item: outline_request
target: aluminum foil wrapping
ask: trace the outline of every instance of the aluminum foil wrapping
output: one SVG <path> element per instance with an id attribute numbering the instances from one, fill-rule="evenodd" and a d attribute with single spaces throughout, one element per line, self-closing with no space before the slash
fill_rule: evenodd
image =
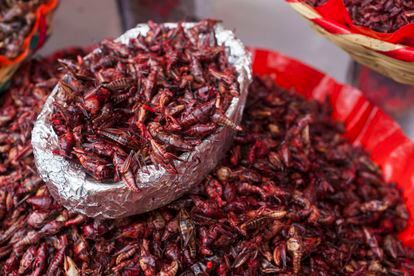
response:
<path id="1" fill-rule="evenodd" d="M 161 166 L 149 165 L 142 168 L 137 172 L 136 181 L 138 186 L 141 191 L 137 193 L 129 190 L 123 182 L 111 183 L 100 183 L 85 173 L 81 166 L 52 153 L 52 149 L 57 148 L 58 142 L 57 136 L 47 119 L 52 111 L 52 105 L 59 93 L 60 89 L 56 86 L 46 102 L 36 121 L 32 134 L 32 142 L 36 165 L 40 175 L 47 184 L 52 196 L 71 211 L 76 211 L 95 218 L 118 218 L 146 212 L 163 206 L 180 197 L 201 182 L 206 175 L 213 169 L 228 150 L 234 133 L 230 128 L 224 127 L 219 128 L 215 133 L 207 138 L 191 152 L 182 155 L 181 159 L 186 161 L 174 161 L 178 174 L 174 175 L 168 174 Z M 240 123 L 250 83 L 252 78 L 251 65 L 251 57 L 241 41 L 237 39 L 232 31 L 224 29 L 222 25 L 216 24 L 216 37 L 219 44 L 225 46 L 229 57 L 229 62 L 235 66 L 240 89 L 240 96 L 233 99 L 225 114 L 236 123 Z M 127 45 L 130 38 L 134 38 L 139 34 L 145 35 L 148 30 L 147 24 L 139 24 L 136 28 L 130 29 L 116 40 Z M 191 27 L 194 23 L 184 23 L 185 28 Z M 176 23 L 166 23 L 170 27 L 175 27 Z M 88 55 L 96 55 L 95 51 Z"/>

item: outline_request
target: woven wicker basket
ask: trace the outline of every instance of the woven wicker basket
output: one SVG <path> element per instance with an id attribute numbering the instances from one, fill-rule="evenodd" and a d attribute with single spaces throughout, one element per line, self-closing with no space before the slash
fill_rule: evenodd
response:
<path id="1" fill-rule="evenodd" d="M 0 91 L 1 91 L 7 88 L 8 82 L 23 61 L 30 56 L 43 45 L 50 32 L 50 28 L 53 15 L 56 8 L 58 4 L 58 0 L 51 0 L 46 3 L 38 7 L 36 14 L 36 20 L 33 26 L 31 31 L 25 39 L 22 47 L 22 51 L 20 55 L 13 59 L 8 58 L 0 55 Z"/>
<path id="2" fill-rule="evenodd" d="M 315 10 L 309 5 L 302 3 L 302 0 L 287 0 L 291 7 L 309 21 L 311 26 L 319 33 L 347 52 L 350 56 L 358 62 L 369 67 L 374 70 L 391 78 L 398 82 L 411 85 L 414 85 L 414 48 L 408 46 L 386 42 L 361 34 L 354 33 L 345 27 L 338 24 L 338 23 L 326 20 Z"/>

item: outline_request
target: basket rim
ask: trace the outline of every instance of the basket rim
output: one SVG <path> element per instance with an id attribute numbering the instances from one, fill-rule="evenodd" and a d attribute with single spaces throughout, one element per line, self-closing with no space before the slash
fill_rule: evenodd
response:
<path id="1" fill-rule="evenodd" d="M 12 65 L 20 62 L 26 58 L 29 52 L 30 45 L 30 41 L 31 41 L 39 26 L 40 21 L 42 16 L 47 15 L 48 13 L 56 8 L 58 4 L 58 0 L 51 0 L 39 6 L 36 11 L 36 20 L 32 27 L 32 28 L 29 33 L 25 38 L 22 46 L 23 50 L 17 57 L 13 58 L 9 58 L 4 55 L 0 55 L 0 66 L 3 66 Z"/>
<path id="2" fill-rule="evenodd" d="M 333 35 L 340 35 L 345 37 L 353 43 L 357 44 L 371 50 L 395 59 L 408 62 L 414 62 L 414 47 L 406 45 L 387 42 L 380 39 L 371 37 L 365 34 L 352 31 L 350 28 L 333 20 L 324 18 L 318 11 L 311 6 L 305 3 L 304 0 L 285 0 L 291 7 L 306 19 L 322 28 Z"/>

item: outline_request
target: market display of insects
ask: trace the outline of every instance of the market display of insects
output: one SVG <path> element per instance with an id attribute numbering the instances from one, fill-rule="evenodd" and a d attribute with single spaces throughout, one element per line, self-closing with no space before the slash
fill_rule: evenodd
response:
<path id="1" fill-rule="evenodd" d="M 31 30 L 36 19 L 36 9 L 42 4 L 47 2 L 47 0 L 2 0 L 0 3 L 0 55 L 3 55 L 10 59 L 15 58 L 21 53 L 22 47 L 24 40 Z"/>
<path id="2" fill-rule="evenodd" d="M 62 76 L 57 59 L 73 59 L 84 54 L 80 49 L 72 49 L 49 58 L 34 60 L 22 66 L 14 78 L 11 89 L 3 96 L 0 108 L 0 148 L 1 152 L 0 201 L 0 267 L 4 275 L 170 275 L 252 275 L 263 274 L 308 275 L 407 275 L 414 273 L 414 252 L 401 244 L 396 235 L 407 224 L 408 214 L 400 193 L 394 184 L 385 183 L 379 169 L 362 149 L 354 147 L 342 137 L 342 125 L 332 121 L 329 104 L 306 100 L 292 91 L 288 92 L 275 87 L 271 79 L 257 77 L 251 86 L 242 126 L 245 131 L 238 132 L 232 148 L 222 162 L 202 183 L 198 192 L 186 196 L 162 208 L 142 215 L 116 220 L 92 220 L 80 214 L 69 212 L 51 197 L 46 186 L 36 172 L 30 141 L 30 135 L 33 124 L 48 94 Z"/>
<path id="3" fill-rule="evenodd" d="M 414 22 L 414 2 L 410 0 L 343 0 L 344 5 L 348 11 L 350 16 L 355 24 L 359 26 L 367 27 L 377 32 L 388 33 L 394 32 L 406 25 Z M 316 7 L 323 5 L 330 0 L 306 0 L 307 3 Z"/>
<path id="4" fill-rule="evenodd" d="M 366 27 L 379 32 L 388 33 L 393 32 L 406 25 L 414 22 L 414 2 L 410 0 L 395 0 L 391 1 L 381 0 L 372 0 L 368 1 L 356 0 L 343 0 L 353 21 L 357 25 Z"/>
<path id="5" fill-rule="evenodd" d="M 134 176 L 138 169 L 149 164 L 161 166 L 170 174 L 177 174 L 174 163 L 183 153 L 191 151 L 220 127 L 228 127 L 238 131 L 242 129 L 228 118 L 225 113 L 234 97 L 238 97 L 240 93 L 235 68 L 229 63 L 225 47 L 217 44 L 214 28 L 217 22 L 212 20 L 203 20 L 185 31 L 181 23 L 175 28 L 148 22 L 149 30 L 145 36 L 139 35 L 126 45 L 108 40 L 104 40 L 92 56 L 85 59 L 80 58 L 75 62 L 62 59 L 60 62 L 69 76 L 60 82 L 61 96 L 54 104 L 54 110 L 49 119 L 60 141 L 55 153 L 76 161 L 97 181 L 118 181 L 122 179 L 131 190 L 138 191 Z"/>

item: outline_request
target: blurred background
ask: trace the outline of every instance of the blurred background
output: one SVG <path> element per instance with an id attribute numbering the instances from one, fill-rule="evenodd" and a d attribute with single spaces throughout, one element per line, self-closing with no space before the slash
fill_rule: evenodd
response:
<path id="1" fill-rule="evenodd" d="M 226 27 L 233 29 L 246 45 L 276 50 L 300 60 L 332 76 L 342 82 L 347 82 L 362 89 L 367 97 L 399 122 L 409 137 L 414 138 L 414 103 L 414 88 L 396 83 L 363 67 L 354 64 L 346 53 L 315 33 L 301 17 L 282 0 L 156 0 L 72 0 L 62 1 L 55 15 L 53 26 L 53 34 L 40 53 L 46 54 L 63 47 L 95 44 L 104 38 L 115 38 L 123 32 L 139 23 L 151 20 L 162 22 L 210 18 L 221 19 Z"/>
<path id="2" fill-rule="evenodd" d="M 160 22 L 183 20 L 193 20 L 199 18 L 211 18 L 222 19 L 227 27 L 235 30 L 237 35 L 248 45 L 273 49 L 298 58 L 316 67 L 340 80 L 345 81 L 349 60 L 347 55 L 327 41 L 316 35 L 309 27 L 306 22 L 283 1 L 279 0 L 178 0 L 164 0 L 160 1 L 146 0 L 71 0 L 61 2 L 54 19 L 53 35 L 41 52 L 46 53 L 67 46 L 94 44 L 103 38 L 119 36 L 125 29 L 130 28 L 141 22 L 145 22 L 151 19 Z"/>

